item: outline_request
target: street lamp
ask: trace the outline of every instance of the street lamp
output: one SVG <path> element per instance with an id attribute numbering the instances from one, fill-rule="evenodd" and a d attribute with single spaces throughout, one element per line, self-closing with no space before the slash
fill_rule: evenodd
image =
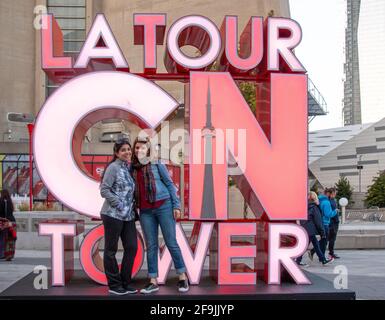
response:
<path id="1" fill-rule="evenodd" d="M 346 223 L 345 222 L 345 214 L 346 206 L 348 205 L 348 201 L 346 197 L 345 199 L 344 197 L 339 200 L 339 204 L 341 207 L 341 212 L 342 224 Z"/>

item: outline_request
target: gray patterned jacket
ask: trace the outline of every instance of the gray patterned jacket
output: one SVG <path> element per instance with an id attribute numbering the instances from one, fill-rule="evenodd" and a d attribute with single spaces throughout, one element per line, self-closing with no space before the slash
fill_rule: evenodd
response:
<path id="1" fill-rule="evenodd" d="M 130 166 L 125 162 L 118 159 L 109 165 L 104 173 L 102 182 L 100 186 L 100 194 L 105 200 L 100 213 L 124 221 L 130 221 L 135 219 L 134 204 L 134 192 L 135 184 L 130 172 Z"/>

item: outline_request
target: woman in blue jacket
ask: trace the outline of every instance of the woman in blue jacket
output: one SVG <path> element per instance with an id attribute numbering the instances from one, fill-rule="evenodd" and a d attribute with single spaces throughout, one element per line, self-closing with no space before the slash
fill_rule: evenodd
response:
<path id="1" fill-rule="evenodd" d="M 173 260 L 176 271 L 179 276 L 179 280 L 177 285 L 180 292 L 185 292 L 189 290 L 188 280 L 186 276 L 186 270 L 181 251 L 176 239 L 176 219 L 181 216 L 180 206 L 180 202 L 176 192 L 176 188 L 171 179 L 166 166 L 158 161 L 154 163 L 150 162 L 150 157 L 151 147 L 149 139 L 137 138 L 134 143 L 133 147 L 132 166 L 132 171 L 135 182 L 135 201 L 140 213 L 140 220 L 146 243 L 147 251 L 148 274 L 150 279 L 149 283 L 139 292 L 144 293 L 151 293 L 160 290 L 157 283 L 158 271 L 158 252 L 159 248 L 158 239 L 158 230 L 160 226 L 165 242 Z"/>

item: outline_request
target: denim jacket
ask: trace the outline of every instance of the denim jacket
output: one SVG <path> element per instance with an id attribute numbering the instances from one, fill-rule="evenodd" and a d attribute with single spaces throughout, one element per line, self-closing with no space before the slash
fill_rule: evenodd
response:
<path id="1" fill-rule="evenodd" d="M 168 170 L 166 166 L 160 162 L 150 163 L 155 182 L 156 190 L 155 201 L 171 198 L 172 206 L 173 209 L 180 209 L 181 207 L 179 198 L 177 195 L 177 189 L 172 180 L 169 174 Z"/>
<path id="2" fill-rule="evenodd" d="M 105 200 L 100 213 L 124 221 L 130 221 L 135 219 L 134 202 L 134 192 L 135 184 L 130 172 L 130 166 L 125 162 L 119 159 L 118 159 L 109 165 L 104 173 L 102 182 L 100 186 L 100 194 Z"/>

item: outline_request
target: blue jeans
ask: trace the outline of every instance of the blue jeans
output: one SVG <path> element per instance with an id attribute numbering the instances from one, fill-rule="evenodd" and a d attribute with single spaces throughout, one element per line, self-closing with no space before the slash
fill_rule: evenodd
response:
<path id="1" fill-rule="evenodd" d="M 158 237 L 158 231 L 160 226 L 165 243 L 171 255 L 177 274 L 181 274 L 187 271 L 186 270 L 181 251 L 176 239 L 176 222 L 174 218 L 171 200 L 167 199 L 159 208 L 153 209 L 142 209 L 140 212 L 140 221 L 147 247 L 147 254 L 148 274 L 150 278 L 158 278 L 158 254 L 159 250 Z"/>
<path id="2" fill-rule="evenodd" d="M 325 234 L 325 238 L 323 238 L 319 241 L 321 252 L 322 250 L 323 255 L 325 255 L 327 245 L 328 241 L 329 233 L 329 226 L 324 225 Z"/>
<path id="3" fill-rule="evenodd" d="M 329 226 L 324 225 L 325 234 L 325 238 L 321 238 L 319 242 L 317 243 L 319 243 L 318 248 L 319 246 L 320 251 L 322 254 L 322 256 L 320 256 L 317 252 L 318 258 L 319 256 L 319 261 L 322 262 L 321 257 L 322 259 L 322 257 L 326 259 L 325 254 L 327 244 L 328 240 L 329 232 Z M 312 255 L 313 254 L 318 251 L 316 251 L 316 247 L 314 245 L 314 247 L 311 251 Z"/>
<path id="4" fill-rule="evenodd" d="M 311 251 L 313 254 L 314 252 L 316 253 L 318 257 L 320 262 L 322 262 L 326 260 L 325 255 L 321 252 L 319 241 L 318 241 L 316 236 L 314 234 L 313 236 L 309 236 L 309 241 L 312 243 L 313 247 Z M 296 259 L 297 263 L 300 263 L 302 260 L 302 256 L 301 256 Z"/>

